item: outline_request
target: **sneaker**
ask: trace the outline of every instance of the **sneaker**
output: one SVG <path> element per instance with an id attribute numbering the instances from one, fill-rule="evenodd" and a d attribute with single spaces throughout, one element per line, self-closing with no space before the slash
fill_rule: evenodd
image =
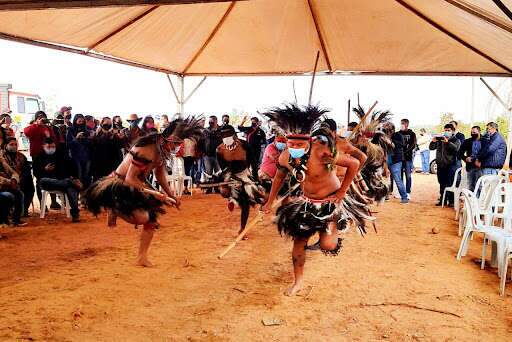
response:
<path id="1" fill-rule="evenodd" d="M 394 194 L 394 196 L 393 194 L 394 198 L 399 199 L 401 198 L 400 194 Z"/>
<path id="2" fill-rule="evenodd" d="M 407 199 L 410 200 L 411 199 L 410 194 L 409 192 L 407 195 Z"/>
<path id="3" fill-rule="evenodd" d="M 80 222 L 80 220 L 79 216 L 73 216 L 72 219 L 72 223 L 76 223 Z"/>
<path id="4" fill-rule="evenodd" d="M 399 202 L 402 204 L 408 204 L 409 202 L 409 200 L 407 199 L 403 199 Z"/>
<path id="5" fill-rule="evenodd" d="M 23 221 L 18 221 L 20 222 L 14 222 L 13 225 L 15 227 L 22 227 L 27 225 L 27 222 Z"/>
<path id="6" fill-rule="evenodd" d="M 50 209 L 59 210 L 61 209 L 61 205 L 59 203 L 55 202 L 50 205 Z"/>

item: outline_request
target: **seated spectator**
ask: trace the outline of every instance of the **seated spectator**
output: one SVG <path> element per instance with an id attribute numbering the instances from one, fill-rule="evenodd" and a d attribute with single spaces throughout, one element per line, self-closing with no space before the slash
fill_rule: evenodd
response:
<path id="1" fill-rule="evenodd" d="M 88 187 L 90 183 L 90 173 L 91 157 L 90 153 L 91 145 L 91 140 L 94 136 L 94 132 L 88 129 L 86 125 L 84 116 L 81 114 L 76 114 L 74 118 L 72 127 L 68 129 L 67 136 L 67 147 L 71 158 L 75 164 L 78 173 L 78 177 L 84 186 Z M 56 141 L 53 138 L 52 141 Z"/>
<path id="2" fill-rule="evenodd" d="M 24 135 L 28 138 L 30 145 L 30 154 L 33 158 L 37 156 L 43 152 L 42 146 L 44 141 L 49 138 L 55 141 L 56 139 L 55 135 L 53 131 L 49 125 L 49 121 L 46 115 L 43 111 L 39 111 L 35 113 L 35 119 L 32 124 L 31 124 L 24 129 Z"/>
<path id="3" fill-rule="evenodd" d="M 141 130 L 143 135 L 148 135 L 152 133 L 157 133 L 158 131 L 156 127 L 155 128 L 155 123 L 153 117 L 149 115 L 144 118 Z"/>
<path id="4" fill-rule="evenodd" d="M 19 184 L 19 176 L 9 165 L 3 156 L 0 155 L 0 195 L 2 203 L 6 204 L 6 207 L 0 209 L 0 224 L 9 224 L 8 216 L 10 208 L 13 208 L 12 218 L 14 226 L 26 226 L 25 222 L 21 221 L 21 215 L 23 211 L 23 193 L 20 189 Z"/>
<path id="5" fill-rule="evenodd" d="M 15 137 L 15 133 L 13 129 L 10 127 L 12 123 L 12 120 L 10 115 L 6 113 L 5 113 L 0 116 L 0 123 L 1 127 L 4 132 L 5 138 L 14 137 Z"/>
<path id="6" fill-rule="evenodd" d="M 52 139 L 47 139 L 43 146 L 43 153 L 36 157 L 33 162 L 34 174 L 38 180 L 38 185 L 42 190 L 53 191 L 58 191 L 66 193 L 71 209 L 72 222 L 79 222 L 78 193 L 82 188 L 82 184 L 78 178 L 78 172 L 75 163 L 68 158 L 64 150 L 57 151 L 56 144 Z"/>
<path id="7" fill-rule="evenodd" d="M 123 157 L 122 155 L 123 141 L 118 134 L 115 134 L 112 128 L 112 120 L 108 117 L 104 117 L 101 121 L 98 129 L 92 141 L 91 151 L 92 161 L 91 167 L 93 180 L 97 180 L 112 173 L 118 166 L 121 162 Z"/>
<path id="8" fill-rule="evenodd" d="M 9 165 L 19 176 L 19 186 L 24 195 L 23 208 L 23 217 L 29 217 L 28 210 L 32 202 L 35 190 L 32 175 L 32 168 L 25 155 L 18 151 L 18 144 L 15 138 L 12 137 L 7 139 L 5 149 L 4 158 Z"/>

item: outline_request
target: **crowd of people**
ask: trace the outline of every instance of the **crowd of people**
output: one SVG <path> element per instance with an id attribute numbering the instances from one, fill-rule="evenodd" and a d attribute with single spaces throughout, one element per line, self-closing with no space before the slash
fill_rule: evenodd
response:
<path id="1" fill-rule="evenodd" d="M 135 141 L 145 136 L 165 130 L 169 124 L 168 115 L 162 115 L 157 123 L 152 116 L 140 117 L 136 114 L 130 114 L 124 122 L 120 116 L 104 117 L 99 120 L 91 115 L 72 114 L 72 108 L 65 106 L 56 113 L 53 119 L 49 119 L 46 113 L 42 111 L 36 113 L 32 122 L 20 132 L 29 141 L 29 151 L 23 151 L 20 136 L 11 127 L 12 119 L 8 113 L 1 114 L 0 120 L 0 225 L 23 226 L 27 224 L 23 217 L 29 217 L 29 209 L 36 195 L 41 202 L 42 191 L 58 191 L 66 194 L 71 208 L 72 222 L 80 222 L 80 194 L 94 182 L 112 173 L 118 166 Z M 219 179 L 221 172 L 215 149 L 222 143 L 221 129 L 229 124 L 230 119 L 229 115 L 224 115 L 220 126 L 215 115 L 209 118 L 201 140 L 185 139 L 176 155 L 184 160 L 186 175 L 192 177 L 194 183 L 214 182 Z M 262 157 L 262 150 L 267 144 L 266 133 L 260 128 L 261 122 L 257 117 L 252 117 L 250 126 L 244 126 L 246 119 L 238 126 L 239 133 L 244 135 L 251 149 L 250 162 L 256 177 Z M 61 204 L 53 193 L 49 207 L 56 210 L 61 209 Z M 211 187 L 208 192 L 217 190 Z"/>

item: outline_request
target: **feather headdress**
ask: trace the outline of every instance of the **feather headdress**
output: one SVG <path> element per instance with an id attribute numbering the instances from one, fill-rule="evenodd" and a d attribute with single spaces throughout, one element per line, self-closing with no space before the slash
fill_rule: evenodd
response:
<path id="1" fill-rule="evenodd" d="M 360 122 L 357 127 L 352 134 L 353 137 L 359 135 L 363 136 L 368 137 L 372 136 L 377 130 L 380 124 L 390 120 L 393 114 L 388 110 L 382 111 L 376 111 L 372 113 L 372 114 L 365 118 L 365 110 L 359 105 L 358 107 L 354 107 L 353 111 L 357 116 L 359 118 Z"/>
<path id="2" fill-rule="evenodd" d="M 308 138 L 315 124 L 321 116 L 329 111 L 326 109 L 322 109 L 317 106 L 310 105 L 308 106 L 300 106 L 295 103 L 288 103 L 290 104 L 285 104 L 281 107 L 275 107 L 264 113 L 261 114 L 268 118 L 270 122 L 275 122 L 277 126 L 284 130 L 289 138 Z"/>
<path id="3" fill-rule="evenodd" d="M 170 122 L 168 127 L 161 134 L 165 139 L 170 140 L 182 140 L 186 138 L 192 139 L 198 141 L 201 137 L 203 132 L 203 128 L 201 122 L 203 119 L 202 115 L 199 117 L 191 116 L 184 119 L 180 118 L 174 120 Z"/>

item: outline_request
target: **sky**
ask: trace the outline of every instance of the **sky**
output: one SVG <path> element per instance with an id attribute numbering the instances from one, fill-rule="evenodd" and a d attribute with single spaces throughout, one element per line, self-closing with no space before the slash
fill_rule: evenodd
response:
<path id="1" fill-rule="evenodd" d="M 14 90 L 40 94 L 48 105 L 48 113 L 66 105 L 71 105 L 74 113 L 92 114 L 96 116 L 135 113 L 140 115 L 170 113 L 176 113 L 176 102 L 167 79 L 164 74 L 74 54 L 0 40 L 0 83 L 11 83 Z M 454 113 L 456 119 L 471 122 L 472 112 L 475 121 L 489 121 L 504 111 L 478 78 L 463 77 L 327 76 L 316 77 L 312 101 L 332 110 L 330 116 L 341 122 L 347 122 L 347 103 L 350 98 L 352 106 L 357 103 L 357 92 L 364 109 L 378 101 L 377 110 L 389 110 L 393 113 L 395 122 L 406 116 L 414 127 L 438 124 L 440 115 L 447 112 Z M 191 114 L 201 113 L 218 115 L 235 112 L 251 115 L 270 107 L 294 100 L 292 84 L 294 80 L 299 104 L 307 104 L 311 77 L 307 76 L 288 77 L 209 77 L 185 106 L 185 112 Z M 512 79 L 487 77 L 487 81 L 505 98 L 509 98 Z M 186 96 L 201 78 L 187 76 L 185 88 Z"/>

